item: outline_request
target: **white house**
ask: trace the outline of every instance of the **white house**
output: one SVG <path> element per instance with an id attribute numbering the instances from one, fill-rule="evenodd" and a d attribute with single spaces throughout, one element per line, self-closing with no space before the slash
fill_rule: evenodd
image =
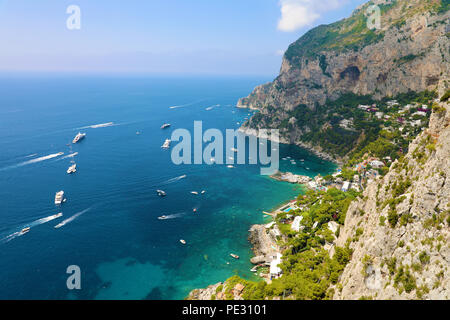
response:
<path id="1" fill-rule="evenodd" d="M 384 167 L 385 164 L 382 162 L 378 160 L 373 160 L 375 161 L 371 161 L 370 164 L 372 167 L 373 168 L 378 169 Z"/>
<path id="2" fill-rule="evenodd" d="M 296 216 L 294 219 L 293 224 L 292 222 L 291 229 L 294 231 L 299 232 L 301 227 L 300 224 L 303 219 L 303 216 Z"/>
<path id="3" fill-rule="evenodd" d="M 341 190 L 345 192 L 346 192 L 348 191 L 350 186 L 350 182 L 346 181 L 345 181 Z"/>
<path id="4" fill-rule="evenodd" d="M 271 261 L 270 266 L 270 280 L 278 278 L 282 276 L 282 271 L 279 265 L 281 262 L 282 255 L 281 253 L 277 253 L 276 257 Z"/>
<path id="5" fill-rule="evenodd" d="M 424 117 L 427 116 L 427 113 L 422 111 L 418 111 L 412 114 L 414 115 L 412 116 L 416 115 Z"/>

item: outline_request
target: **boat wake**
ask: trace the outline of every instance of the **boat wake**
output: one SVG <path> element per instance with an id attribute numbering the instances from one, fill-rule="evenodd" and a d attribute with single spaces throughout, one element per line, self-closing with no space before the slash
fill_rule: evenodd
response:
<path id="1" fill-rule="evenodd" d="M 174 109 L 186 107 L 193 105 L 200 102 L 204 101 L 206 99 L 200 99 L 202 100 L 195 101 L 187 104 L 181 105 L 170 106 L 169 109 Z"/>
<path id="2" fill-rule="evenodd" d="M 98 124 L 82 127 L 78 128 L 75 130 L 88 129 L 93 129 L 109 127 L 111 126 L 115 126 L 114 122 L 109 122 L 107 123 Z"/>
<path id="3" fill-rule="evenodd" d="M 63 152 L 59 152 L 59 153 L 52 154 L 45 156 L 37 158 L 30 160 L 14 165 L 2 168 L 0 168 L 0 171 L 4 171 L 7 170 L 24 166 L 52 159 L 60 156 L 64 154 Z"/>
<path id="4" fill-rule="evenodd" d="M 62 227 L 68 224 L 73 221 L 80 216 L 89 211 L 90 211 L 91 208 L 89 208 L 87 209 L 82 211 L 75 214 L 69 218 L 63 221 L 59 224 L 54 227 L 55 228 L 57 229 Z"/>
<path id="5" fill-rule="evenodd" d="M 27 227 L 33 227 L 50 222 L 51 221 L 63 216 L 63 214 L 61 213 L 59 213 L 57 214 L 43 218 L 37 220 L 29 224 Z"/>
<path id="6" fill-rule="evenodd" d="M 188 176 L 186 175 L 181 175 L 181 176 L 173 178 L 170 179 L 166 181 L 161 183 L 161 185 L 165 185 L 176 182 L 182 179 L 184 179 Z"/>
<path id="7" fill-rule="evenodd" d="M 69 158 L 73 158 L 79 154 L 80 153 L 77 152 L 70 154 L 60 158 L 54 161 L 58 161 L 63 160 Z"/>
<path id="8" fill-rule="evenodd" d="M 170 215 L 164 215 L 164 216 L 157 218 L 160 220 L 167 220 L 179 218 L 187 214 L 185 213 L 187 212 L 180 212 L 182 213 L 178 213 Z"/>
<path id="9" fill-rule="evenodd" d="M 25 228 L 33 228 L 33 227 L 47 223 L 60 217 L 64 214 L 60 213 L 39 219 L 28 224 L 24 225 L 19 229 L 23 230 Z M 0 240 L 0 242 L 8 242 L 12 240 L 25 234 L 24 232 L 18 231 L 11 234 Z"/>

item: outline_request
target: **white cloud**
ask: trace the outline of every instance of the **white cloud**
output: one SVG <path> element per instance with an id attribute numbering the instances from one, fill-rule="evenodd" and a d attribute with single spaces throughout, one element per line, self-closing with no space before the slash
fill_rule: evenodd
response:
<path id="1" fill-rule="evenodd" d="M 321 1 L 313 0 L 280 0 L 281 12 L 281 17 L 278 24 L 278 28 L 280 31 L 289 32 L 295 31 L 303 27 L 310 26 L 320 17 L 322 13 L 335 9 L 345 4 L 349 0 L 319 0 Z"/>

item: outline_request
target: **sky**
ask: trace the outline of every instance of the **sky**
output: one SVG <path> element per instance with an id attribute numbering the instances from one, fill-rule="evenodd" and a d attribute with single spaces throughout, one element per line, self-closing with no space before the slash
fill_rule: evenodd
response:
<path id="1" fill-rule="evenodd" d="M 283 53 L 289 45 L 314 26 L 331 23 L 349 16 L 354 9 L 367 0 L 126 0 L 0 0 L 0 71 L 97 72 L 180 74 L 276 75 L 279 71 Z M 73 4 L 80 10 L 79 20 L 76 11 L 66 11 Z M 79 29 L 73 28 L 79 22 Z"/>

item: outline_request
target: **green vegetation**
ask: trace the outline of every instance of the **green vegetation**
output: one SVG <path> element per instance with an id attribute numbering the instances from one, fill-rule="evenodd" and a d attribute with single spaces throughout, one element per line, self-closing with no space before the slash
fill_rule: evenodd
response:
<path id="1" fill-rule="evenodd" d="M 336 283 L 345 266 L 350 260 L 352 252 L 349 248 L 341 248 L 337 247 L 333 258 L 330 258 L 328 252 L 318 247 L 316 251 L 312 249 L 292 255 L 288 255 L 284 260 L 281 266 L 284 272 L 283 278 L 276 279 L 269 285 L 265 281 L 255 282 L 245 280 L 236 276 L 227 280 L 228 288 L 233 288 L 238 282 L 245 286 L 243 298 L 247 300 L 260 300 L 266 297 L 271 298 L 281 296 L 285 298 L 289 298 L 305 300 L 314 300 L 331 298 L 328 289 L 330 285 Z"/>
<path id="2" fill-rule="evenodd" d="M 441 97 L 440 101 L 443 102 L 448 101 L 450 98 L 450 90 L 447 90 L 445 94 Z"/>
<path id="3" fill-rule="evenodd" d="M 351 17 L 329 25 L 322 25 L 312 29 L 289 47 L 285 54 L 286 59 L 290 61 L 293 65 L 299 65 L 302 58 L 316 58 L 322 52 L 331 50 L 336 51 L 356 51 L 370 44 L 381 41 L 384 37 L 384 33 L 379 31 L 374 31 L 367 28 L 366 18 L 363 11 L 351 16 Z"/>
<path id="4" fill-rule="evenodd" d="M 416 289 L 416 279 L 411 273 L 408 267 L 400 266 L 397 270 L 394 279 L 394 287 L 396 287 L 400 293 L 404 291 L 408 293 L 415 289 Z"/>

